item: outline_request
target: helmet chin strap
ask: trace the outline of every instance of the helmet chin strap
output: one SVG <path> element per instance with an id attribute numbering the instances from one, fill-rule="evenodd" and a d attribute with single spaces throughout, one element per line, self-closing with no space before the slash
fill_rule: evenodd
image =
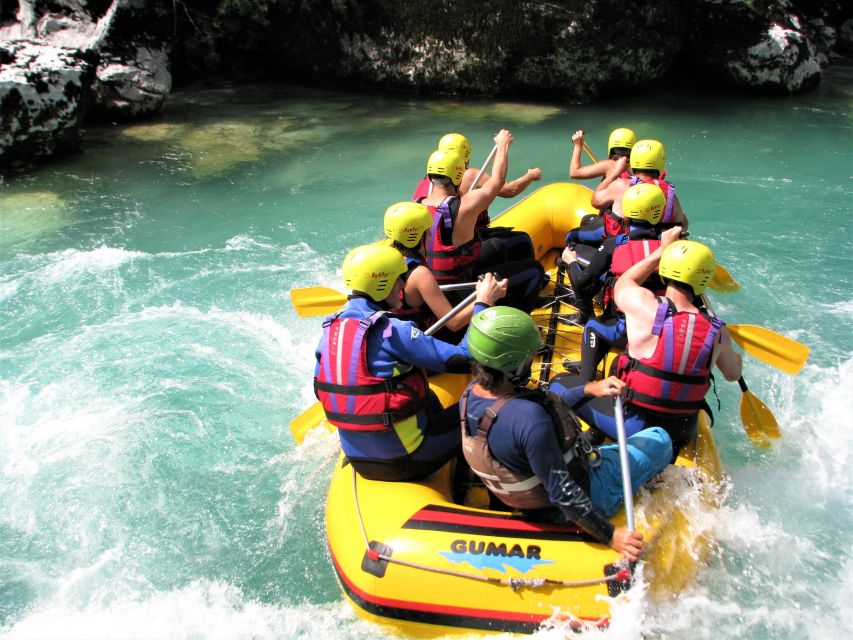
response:
<path id="1" fill-rule="evenodd" d="M 511 373 L 507 372 L 510 382 L 517 387 L 524 387 L 530 380 L 531 374 L 532 356 L 526 359 L 519 365 L 515 371 Z"/>

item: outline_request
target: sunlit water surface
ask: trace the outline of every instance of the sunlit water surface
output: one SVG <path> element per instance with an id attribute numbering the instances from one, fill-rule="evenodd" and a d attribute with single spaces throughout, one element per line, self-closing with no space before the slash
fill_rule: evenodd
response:
<path id="1" fill-rule="evenodd" d="M 853 68 L 835 68 L 813 95 L 787 99 L 660 93 L 597 106 L 430 100 L 331 93 L 292 88 L 199 86 L 174 94 L 158 122 L 87 130 L 82 154 L 0 184 L 0 636 L 13 638 L 383 638 L 386 630 L 358 620 L 342 599 L 322 536 L 324 494 L 337 448 L 336 435 L 318 433 L 295 449 L 287 424 L 311 403 L 312 351 L 320 332 L 318 320 L 298 319 L 288 298 L 291 288 L 318 285 L 340 287 L 339 262 L 350 247 L 379 238 L 385 207 L 407 198 L 440 134 L 458 129 L 473 141 L 475 163 L 487 156 L 494 132 L 505 126 L 514 132 L 510 175 L 540 165 L 546 182 L 566 180 L 571 132 L 584 127 L 593 151 L 604 156 L 606 135 L 618 125 L 667 143 L 669 174 L 691 219 L 691 236 L 708 240 L 743 291 L 716 299 L 719 312 L 738 322 L 765 325 L 812 346 L 812 358 L 796 379 L 748 359 L 744 376 L 778 419 L 785 437 L 765 451 L 750 445 L 739 422 L 737 385 L 717 384 L 723 404 L 715 429 L 732 485 L 725 508 L 706 517 L 720 545 L 698 582 L 673 603 L 651 606 L 640 589 L 617 610 L 612 629 L 598 638 L 842 638 L 853 628 L 853 478 L 850 455 L 853 438 L 853 311 L 850 208 L 853 174 Z"/>

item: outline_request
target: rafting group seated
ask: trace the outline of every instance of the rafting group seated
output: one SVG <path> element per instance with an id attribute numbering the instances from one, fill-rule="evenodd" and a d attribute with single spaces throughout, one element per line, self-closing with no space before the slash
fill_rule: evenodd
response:
<path id="1" fill-rule="evenodd" d="M 389 206 L 384 217 L 385 242 L 354 248 L 342 262 L 344 285 L 351 292 L 345 306 L 323 322 L 323 336 L 317 347 L 314 388 L 329 422 L 337 426 L 345 458 L 363 478 L 386 481 L 422 480 L 455 458 L 460 487 L 471 472 L 488 488 L 495 505 L 541 521 L 573 523 L 633 561 L 640 558 L 642 534 L 608 522 L 624 499 L 618 445 L 603 442 L 616 439 L 614 397 L 624 397 L 628 463 L 634 491 L 661 472 L 693 436 L 715 364 L 729 381 L 740 378 L 741 362 L 722 321 L 704 310 L 699 299 L 717 268 L 712 252 L 701 243 L 680 239 L 687 222 L 671 186 L 663 177 L 664 146 L 655 140 L 636 141 L 632 131 L 618 128 L 610 137 L 611 158 L 590 166 L 577 177 L 605 176 L 592 198 L 603 214 L 590 216 L 570 232 L 558 269 L 567 275 L 572 289 L 556 287 L 554 296 L 569 295 L 578 312 L 571 320 L 584 324 L 583 357 L 576 374 L 560 373 L 538 388 L 530 388 L 532 362 L 546 345 L 531 314 L 548 279 L 526 232 L 490 226 L 488 208 L 498 196 L 513 197 L 542 176 L 538 168 L 507 184 L 508 153 L 514 137 L 505 129 L 496 134 L 492 174 L 470 167 L 471 147 L 464 135 L 447 134 L 428 158 L 426 172 L 410 200 Z M 430 389 L 427 375 L 442 372 L 474 374 L 458 403 L 445 408 Z M 627 347 L 611 375 L 597 375 L 598 363 L 611 345 Z M 584 143 L 580 132 L 573 137 L 576 153 Z M 570 172 L 580 168 L 573 152 Z M 578 415 L 591 427 L 582 433 Z"/>

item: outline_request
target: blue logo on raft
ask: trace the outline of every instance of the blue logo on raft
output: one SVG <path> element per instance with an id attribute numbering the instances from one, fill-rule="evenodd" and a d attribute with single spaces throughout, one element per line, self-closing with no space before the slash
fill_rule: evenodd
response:
<path id="1" fill-rule="evenodd" d="M 541 548 L 535 545 L 528 545 L 526 549 L 522 549 L 521 545 L 515 544 L 508 548 L 506 543 L 500 543 L 469 540 L 454 540 L 451 544 L 451 550 L 438 552 L 450 562 L 461 564 L 466 562 L 475 568 L 481 570 L 487 568 L 498 570 L 503 573 L 507 572 L 508 566 L 523 574 L 541 564 L 551 564 L 555 561 L 540 559 Z"/>

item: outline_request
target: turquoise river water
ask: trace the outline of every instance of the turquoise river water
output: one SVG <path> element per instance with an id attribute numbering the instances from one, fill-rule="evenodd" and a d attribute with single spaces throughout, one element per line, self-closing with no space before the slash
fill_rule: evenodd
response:
<path id="1" fill-rule="evenodd" d="M 739 423 L 737 385 L 718 384 L 723 405 L 715 429 L 731 482 L 726 504 L 707 518 L 719 545 L 697 583 L 669 604 L 646 603 L 642 589 L 617 609 L 612 630 L 586 634 L 596 638 L 842 638 L 853 628 L 853 459 L 853 308 L 850 207 L 853 190 L 853 67 L 835 67 L 814 94 L 787 99 L 660 92 L 602 105 L 577 106 L 383 97 L 281 87 L 202 85 L 174 93 L 161 119 L 151 123 L 88 129 L 81 154 L 0 184 L 0 638 L 190 639 L 385 638 L 388 631 L 358 619 L 342 598 L 322 536 L 324 495 L 337 449 L 336 435 L 316 433 L 297 449 L 288 422 L 311 404 L 312 351 L 320 332 L 319 319 L 298 319 L 288 297 L 292 287 L 341 286 L 339 265 L 348 248 L 379 238 L 384 208 L 409 196 L 439 135 L 457 129 L 472 138 L 475 163 L 485 157 L 499 127 L 514 131 L 509 174 L 540 165 L 546 182 L 566 180 L 571 132 L 584 127 L 593 151 L 603 155 L 606 136 L 617 125 L 667 143 L 669 175 L 691 220 L 691 237 L 707 239 L 743 290 L 715 298 L 718 310 L 735 322 L 761 324 L 810 345 L 813 355 L 796 378 L 747 358 L 745 378 L 776 415 L 785 436 L 768 450 L 752 447 Z M 557 631 L 541 631 L 539 638 L 562 637 Z"/>

